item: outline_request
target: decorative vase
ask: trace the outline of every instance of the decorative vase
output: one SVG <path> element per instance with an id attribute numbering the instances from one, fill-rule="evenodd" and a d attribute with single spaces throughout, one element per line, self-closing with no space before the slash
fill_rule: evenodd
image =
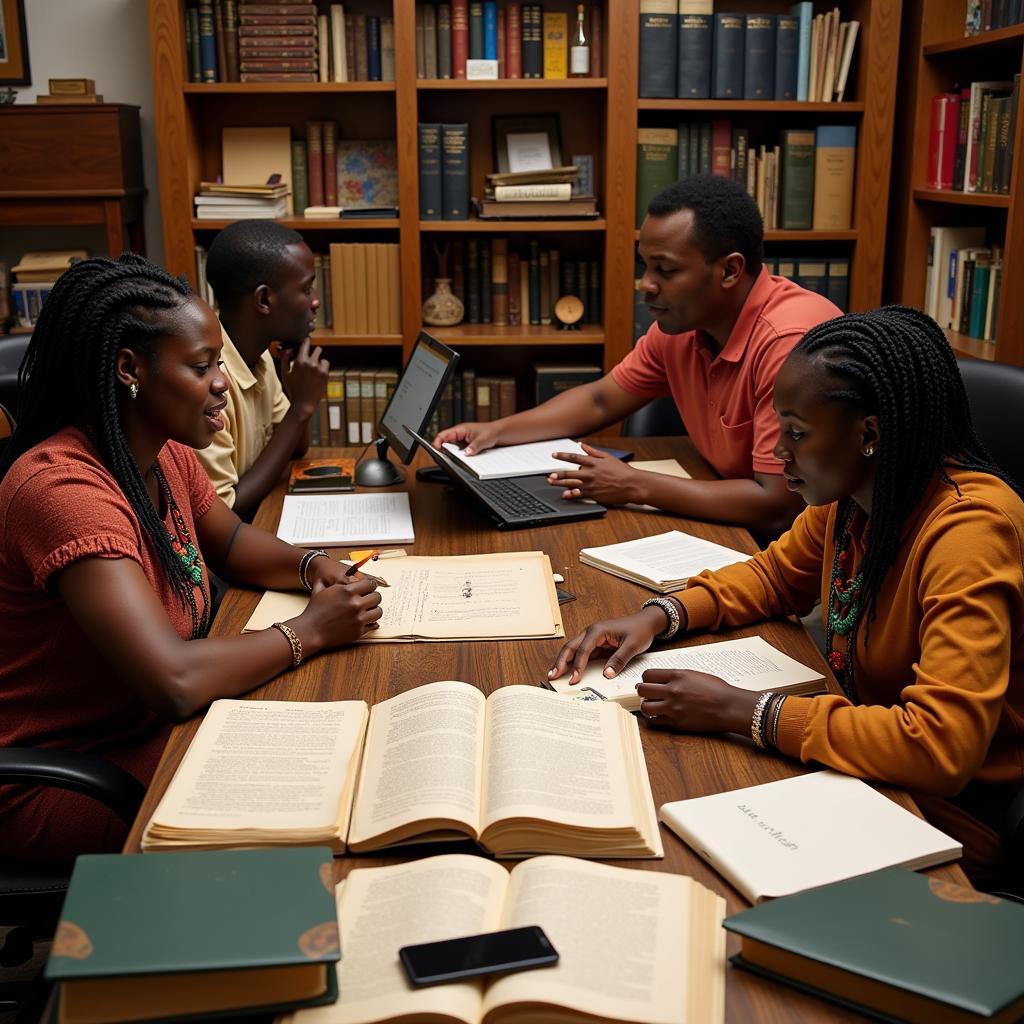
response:
<path id="1" fill-rule="evenodd" d="M 462 302 L 451 290 L 451 278 L 437 278 L 436 283 L 436 291 L 423 303 L 422 312 L 423 322 L 428 325 L 435 326 L 452 326 L 461 322 L 464 315 L 464 307 Z"/>

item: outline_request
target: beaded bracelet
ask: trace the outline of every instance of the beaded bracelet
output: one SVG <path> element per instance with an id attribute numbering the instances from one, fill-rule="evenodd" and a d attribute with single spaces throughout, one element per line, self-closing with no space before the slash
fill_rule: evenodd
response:
<path id="1" fill-rule="evenodd" d="M 302 660 L 303 654 L 303 647 L 300 639 L 293 629 L 283 622 L 274 622 L 271 627 L 278 629 L 285 637 L 288 641 L 290 645 L 292 653 L 292 667 L 294 668 L 299 666 Z"/>
<path id="2" fill-rule="evenodd" d="M 751 723 L 751 736 L 756 746 L 760 749 L 766 749 L 767 745 L 763 733 L 765 712 L 771 700 L 777 695 L 773 691 L 768 691 L 761 694 L 755 703 Z"/>
<path id="3" fill-rule="evenodd" d="M 678 605 L 673 599 L 666 597 L 653 597 L 644 602 L 641 607 L 657 606 L 666 613 L 668 621 L 667 629 L 655 635 L 655 640 L 667 640 L 672 638 L 679 632 L 681 625 L 681 618 Z"/>
<path id="4" fill-rule="evenodd" d="M 307 592 L 312 592 L 312 586 L 309 581 L 306 574 L 310 563 L 318 556 L 329 557 L 328 553 L 322 549 L 314 549 L 306 552 L 301 558 L 298 571 L 301 584 Z"/>
<path id="5" fill-rule="evenodd" d="M 777 739 L 779 722 L 782 706 L 787 698 L 787 694 L 781 694 L 776 699 L 771 709 L 771 725 L 769 735 L 766 739 L 767 743 L 773 748 L 777 748 Z"/>

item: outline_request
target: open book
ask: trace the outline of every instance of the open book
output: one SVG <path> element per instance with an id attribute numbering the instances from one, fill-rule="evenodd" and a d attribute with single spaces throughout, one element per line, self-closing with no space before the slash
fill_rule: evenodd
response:
<path id="1" fill-rule="evenodd" d="M 828 770 L 743 789 L 663 804 L 659 818 L 725 877 L 753 904 L 889 867 L 925 868 L 960 857 L 962 845 L 872 788 L 863 781 Z"/>
<path id="2" fill-rule="evenodd" d="M 663 850 L 636 720 L 616 705 L 575 702 L 530 686 L 507 686 L 485 698 L 477 688 L 454 680 L 424 685 L 369 708 L 360 701 L 319 703 L 215 700 L 143 834 L 142 849 L 220 848 L 309 843 L 362 852 L 405 843 L 472 838 L 499 857 L 554 853 L 607 858 L 663 856 Z"/>
<path id="3" fill-rule="evenodd" d="M 445 443 L 443 448 L 480 479 L 489 479 L 539 475 L 570 469 L 573 464 L 552 458 L 553 452 L 566 452 L 585 456 L 585 452 L 577 442 L 564 438 L 554 440 L 491 448 L 473 455 L 466 455 L 465 450 L 456 444 Z"/>
<path id="4" fill-rule="evenodd" d="M 648 653 L 635 658 L 616 676 L 610 679 L 603 677 L 605 660 L 590 661 L 577 685 L 570 685 L 567 676 L 543 684 L 557 692 L 585 699 L 601 699 L 615 702 L 630 711 L 638 709 L 642 700 L 635 691 L 647 669 L 686 669 L 715 675 L 740 688 L 759 692 L 767 690 L 796 695 L 805 695 L 825 691 L 823 674 L 785 655 L 760 637 L 750 637 Z"/>
<path id="5" fill-rule="evenodd" d="M 355 869 L 337 889 L 343 958 L 337 967 L 341 998 L 332 1006 L 298 1011 L 278 1019 L 278 1024 L 382 1024 L 386 1022 L 429 1021 L 433 1024 L 612 1024 L 721 1024 L 724 1018 L 725 938 L 721 925 L 726 901 L 691 878 L 667 873 L 606 866 L 562 857 L 538 857 L 518 865 L 510 872 L 486 859 L 465 855 L 447 855 L 386 867 Z M 396 952 L 402 946 L 533 924 L 541 925 L 561 957 L 555 966 L 481 980 L 415 988 L 408 983 Z"/>
<path id="6" fill-rule="evenodd" d="M 362 643 L 494 639 L 547 639 L 565 636 L 549 558 L 545 553 L 536 551 L 443 557 L 409 556 L 367 566 L 369 571 L 386 579 L 389 586 L 380 588 L 382 615 L 377 628 L 360 639 Z M 256 631 L 301 614 L 309 601 L 306 593 L 266 591 L 242 632 Z"/>
<path id="7" fill-rule="evenodd" d="M 736 562 L 748 560 L 751 555 L 677 531 L 670 531 L 666 533 L 598 547 L 581 549 L 580 557 L 581 562 L 661 593 L 666 593 L 682 589 L 689 578 L 705 570 L 715 570 Z"/>

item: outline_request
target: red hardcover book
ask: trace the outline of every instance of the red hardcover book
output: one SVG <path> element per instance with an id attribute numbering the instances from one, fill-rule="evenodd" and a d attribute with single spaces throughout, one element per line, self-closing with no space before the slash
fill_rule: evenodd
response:
<path id="1" fill-rule="evenodd" d="M 315 31 L 316 21 L 316 15 L 255 15 L 247 13 L 247 7 L 243 5 L 239 10 L 239 26 L 278 27 L 285 27 L 290 28 L 310 25 Z"/>
<path id="2" fill-rule="evenodd" d="M 451 34 L 452 78 L 457 79 L 466 79 L 466 64 L 468 56 L 469 40 L 468 0 L 452 0 L 451 7 Z"/>
<path id="3" fill-rule="evenodd" d="M 307 160 L 309 195 L 310 206 L 325 206 L 324 197 L 323 133 L 323 123 L 315 121 L 307 123 Z"/>
<path id="4" fill-rule="evenodd" d="M 928 186 L 933 189 L 947 190 L 952 189 L 957 146 L 959 139 L 959 111 L 960 97 L 953 92 L 932 97 L 929 145 Z"/>
<path id="5" fill-rule="evenodd" d="M 317 33 L 316 26 L 312 24 L 277 26 L 253 25 L 240 23 L 238 31 L 240 46 L 244 46 L 246 39 L 273 37 L 287 38 L 289 43 L 300 37 L 315 37 Z"/>
<path id="6" fill-rule="evenodd" d="M 513 251 L 508 253 L 508 320 L 510 326 L 521 325 L 520 262 L 520 255 Z"/>
<path id="7" fill-rule="evenodd" d="M 310 36 L 259 35 L 241 38 L 238 41 L 240 54 L 255 49 L 264 50 L 268 49 L 279 50 L 300 50 L 315 54 L 317 45 L 315 39 Z"/>
<path id="8" fill-rule="evenodd" d="M 240 51 L 241 61 L 268 60 L 299 60 L 316 62 L 316 51 L 312 49 L 295 48 L 258 47 L 260 48 L 247 48 Z"/>
<path id="9" fill-rule="evenodd" d="M 603 17 L 600 5 L 595 3 L 591 8 L 590 19 L 589 49 L 590 53 L 590 77 L 602 77 L 603 73 Z"/>
<path id="10" fill-rule="evenodd" d="M 294 82 L 311 83 L 317 81 L 317 75 L 313 72 L 243 72 L 240 76 L 241 82 L 262 82 L 266 83 L 277 82 Z"/>
<path id="11" fill-rule="evenodd" d="M 507 77 L 511 79 L 522 79 L 522 27 L 521 4 L 516 0 L 508 5 L 507 11 L 506 34 L 506 47 L 507 51 L 506 70 Z"/>
<path id="12" fill-rule="evenodd" d="M 496 30 L 497 42 L 498 77 L 503 78 L 507 77 L 506 71 L 507 65 L 506 38 L 506 11 L 504 7 L 497 8 L 497 26 Z"/>
<path id="13" fill-rule="evenodd" d="M 368 62 L 366 16 L 358 13 L 355 17 L 355 45 L 356 81 L 368 81 Z"/>
<path id="14" fill-rule="evenodd" d="M 296 4 L 274 3 L 251 3 L 244 0 L 242 5 L 245 11 L 251 14 L 262 14 L 267 15 L 282 14 L 296 14 L 303 15 L 316 14 L 316 7 L 315 3 Z"/>
<path id="15" fill-rule="evenodd" d="M 355 19 L 354 15 L 346 13 L 344 16 L 345 28 L 345 40 L 346 62 L 349 81 L 355 81 L 357 67 L 355 53 Z"/>
<path id="16" fill-rule="evenodd" d="M 273 57 L 275 58 L 246 60 L 241 61 L 240 68 L 241 72 L 280 71 L 307 71 L 311 72 L 316 70 L 316 62 L 308 59 L 284 59 Z"/>
<path id="17" fill-rule="evenodd" d="M 223 0 L 224 33 L 226 65 L 226 81 L 239 81 L 239 51 L 237 5 L 236 0 Z"/>
<path id="18" fill-rule="evenodd" d="M 338 205 L 336 154 L 337 126 L 334 121 L 324 121 L 322 135 L 323 149 L 323 182 L 325 205 L 330 206 Z"/>
<path id="19" fill-rule="evenodd" d="M 222 82 L 228 81 L 224 21 L 223 0 L 213 0 L 213 4 L 217 61 L 217 81 Z"/>
<path id="20" fill-rule="evenodd" d="M 732 128 L 730 120 L 722 119 L 712 120 L 711 157 L 711 174 L 732 178 Z"/>

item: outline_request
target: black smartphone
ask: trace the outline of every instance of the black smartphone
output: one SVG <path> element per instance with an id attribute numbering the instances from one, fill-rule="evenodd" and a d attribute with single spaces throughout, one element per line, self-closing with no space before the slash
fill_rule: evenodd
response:
<path id="1" fill-rule="evenodd" d="M 502 931 L 403 947 L 399 951 L 400 958 L 412 985 L 423 986 L 452 982 L 480 975 L 512 972 L 555 964 L 560 958 L 540 926 L 530 926 Z"/>

